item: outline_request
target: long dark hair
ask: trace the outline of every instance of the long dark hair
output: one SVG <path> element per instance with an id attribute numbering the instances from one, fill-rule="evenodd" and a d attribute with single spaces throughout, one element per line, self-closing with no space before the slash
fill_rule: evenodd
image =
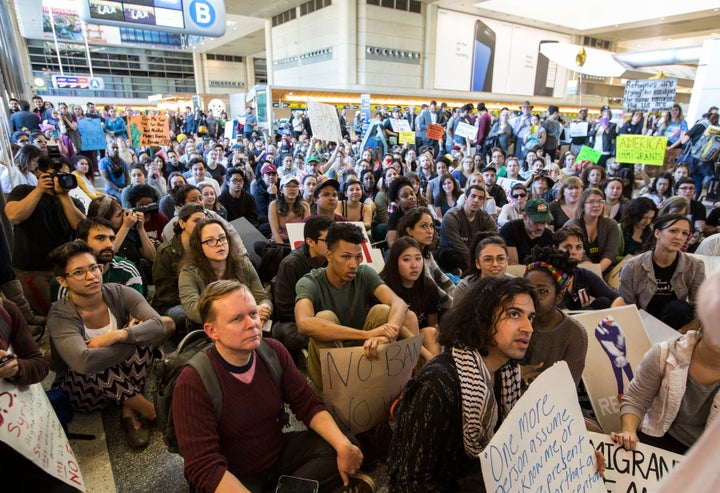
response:
<path id="1" fill-rule="evenodd" d="M 447 196 L 445 191 L 443 187 L 444 182 L 449 179 L 453 182 L 453 187 L 452 196 L 455 201 L 457 201 L 461 194 L 460 186 L 458 182 L 452 174 L 446 173 L 440 178 L 439 183 L 438 200 L 441 204 L 447 202 Z"/>
<path id="2" fill-rule="evenodd" d="M 303 217 L 305 211 L 303 195 L 301 191 L 298 191 L 298 195 L 291 207 L 291 205 L 286 201 L 282 191 L 282 186 L 277 196 L 276 201 L 277 213 L 281 216 L 287 216 L 291 210 L 297 217 Z"/>
<path id="3" fill-rule="evenodd" d="M 417 223 L 421 220 L 423 215 L 428 215 L 434 227 L 433 219 L 433 215 L 427 207 L 414 207 L 405 213 L 398 223 L 397 228 L 398 237 L 410 237 L 406 230 L 407 228 L 414 229 Z M 421 248 L 424 258 L 430 258 L 432 254 L 433 245 L 429 245 Z M 435 231 L 434 237 L 437 238 L 437 231 Z"/>
<path id="4" fill-rule="evenodd" d="M 391 289 L 401 297 L 406 291 L 402 283 L 402 279 L 399 272 L 399 260 L 402 254 L 409 248 L 416 248 L 422 255 L 423 249 L 421 245 L 415 240 L 409 236 L 405 236 L 398 239 L 393 243 L 384 267 L 380 274 L 380 276 Z M 432 306 L 432 302 L 431 298 L 434 293 L 432 289 L 432 281 L 425 273 L 424 266 L 421 275 L 414 283 L 410 291 L 410 299 L 405 299 L 406 302 L 411 303 L 414 311 L 419 315 L 429 313 Z"/>
<path id="5" fill-rule="evenodd" d="M 633 199 L 623 212 L 620 222 L 622 229 L 631 234 L 633 233 L 634 227 L 645 215 L 647 212 L 652 211 L 657 214 L 658 209 L 654 202 L 650 199 L 646 197 L 640 197 Z M 649 225 L 643 233 L 643 236 L 653 228 Z"/>
<path id="6" fill-rule="evenodd" d="M 664 198 L 669 198 L 673 196 L 674 182 L 674 178 L 672 174 L 668 172 L 662 172 L 655 177 L 652 181 L 649 191 L 650 194 L 658 194 L 657 185 L 658 180 L 663 179 L 668 180 L 669 185 L 664 195 Z"/>
<path id="7" fill-rule="evenodd" d="M 683 220 L 688 222 L 691 234 L 693 230 L 693 225 L 691 220 L 685 215 L 677 213 L 671 213 L 669 214 L 661 215 L 656 218 L 653 225 L 654 231 L 661 231 L 670 227 L 676 223 Z M 656 243 L 655 234 L 651 235 L 646 243 L 646 251 L 654 250 Z"/>
<path id="8" fill-rule="evenodd" d="M 228 232 L 222 222 L 216 219 L 207 219 L 198 223 L 194 229 L 190 237 L 188 250 L 185 251 L 181 264 L 182 268 L 193 267 L 198 269 L 202 279 L 205 284 L 218 280 L 215 276 L 215 272 L 203 251 L 202 246 L 202 230 L 207 226 L 211 224 L 216 224 L 220 226 L 227 238 L 228 256 L 226 260 L 226 267 L 222 279 L 238 279 L 241 262 L 240 252 L 233 238 Z"/>

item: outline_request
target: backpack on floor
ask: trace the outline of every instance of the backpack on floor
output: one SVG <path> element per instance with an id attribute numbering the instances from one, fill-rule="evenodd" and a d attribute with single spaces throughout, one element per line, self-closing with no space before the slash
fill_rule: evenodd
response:
<path id="1" fill-rule="evenodd" d="M 219 380 L 207 352 L 213 345 L 212 341 L 203 330 L 195 330 L 186 335 L 179 344 L 175 352 L 164 358 L 154 362 L 153 372 L 157 379 L 157 388 L 154 394 L 154 401 L 159 427 L 163 434 L 164 440 L 169 451 L 175 453 L 180 453 L 175 432 L 172 407 L 173 392 L 177 379 L 185 366 L 190 365 L 197 371 L 212 401 L 216 415 L 216 422 L 220 421 L 222 415 L 223 401 L 222 391 Z M 275 351 L 265 340 L 262 340 L 256 352 L 266 365 L 277 388 L 281 390 L 282 374 L 282 367 Z M 280 412 L 278 420 L 282 427 L 286 425 L 289 419 L 283 407 Z"/>

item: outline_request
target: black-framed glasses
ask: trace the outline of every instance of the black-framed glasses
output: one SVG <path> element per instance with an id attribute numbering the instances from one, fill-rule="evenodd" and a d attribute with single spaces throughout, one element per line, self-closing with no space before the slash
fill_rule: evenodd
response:
<path id="1" fill-rule="evenodd" d="M 97 264 L 94 264 L 86 268 L 80 268 L 76 269 L 71 272 L 64 274 L 64 277 L 70 277 L 76 280 L 82 280 L 86 278 L 88 272 L 94 275 L 100 271 L 101 267 Z"/>
<path id="2" fill-rule="evenodd" d="M 220 244 L 224 244 L 227 243 L 228 239 L 226 235 L 223 235 L 217 238 L 209 238 L 201 242 L 203 244 L 209 247 L 214 247 Z"/>

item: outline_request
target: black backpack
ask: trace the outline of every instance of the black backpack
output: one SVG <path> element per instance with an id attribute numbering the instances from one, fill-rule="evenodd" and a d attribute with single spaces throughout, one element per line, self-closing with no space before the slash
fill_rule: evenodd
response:
<path id="1" fill-rule="evenodd" d="M 169 451 L 175 453 L 180 453 L 175 432 L 172 408 L 172 402 L 174 389 L 177 379 L 185 366 L 190 365 L 197 371 L 210 396 L 216 412 L 216 421 L 220 422 L 223 405 L 223 398 L 221 386 L 207 352 L 213 345 L 212 341 L 203 330 L 195 330 L 186 335 L 179 344 L 175 352 L 165 358 L 154 361 L 153 372 L 157 379 L 157 388 L 154 394 L 154 401 L 159 427 L 162 432 Z M 266 365 L 277 388 L 281 391 L 282 375 L 282 367 L 275 351 L 265 340 L 262 340 L 256 352 Z M 288 423 L 289 418 L 282 405 L 277 420 L 283 428 Z"/>

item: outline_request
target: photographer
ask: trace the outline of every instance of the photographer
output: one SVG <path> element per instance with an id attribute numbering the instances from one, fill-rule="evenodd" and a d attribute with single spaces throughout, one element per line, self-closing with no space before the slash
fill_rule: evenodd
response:
<path id="1" fill-rule="evenodd" d="M 169 220 L 159 209 L 156 193 L 156 189 L 148 184 L 132 186 L 128 194 L 128 204 L 131 210 L 137 212 L 142 212 L 144 216 L 143 226 L 153 244 L 157 248 L 163 240 L 162 233 L 163 229 Z"/>
<path id="2" fill-rule="evenodd" d="M 6 217 L 14 226 L 15 239 L 13 247 L 13 266 L 34 311 L 45 316 L 50 306 L 50 281 L 53 276 L 48 257 L 49 252 L 58 246 L 73 239 L 75 230 L 78 224 L 85 216 L 70 196 L 69 191 L 77 186 L 77 180 L 73 175 L 59 172 L 63 165 L 70 165 L 64 158 L 53 160 L 43 157 L 38 160 L 38 182 L 36 186 L 18 185 L 9 194 L 5 208 Z"/>

